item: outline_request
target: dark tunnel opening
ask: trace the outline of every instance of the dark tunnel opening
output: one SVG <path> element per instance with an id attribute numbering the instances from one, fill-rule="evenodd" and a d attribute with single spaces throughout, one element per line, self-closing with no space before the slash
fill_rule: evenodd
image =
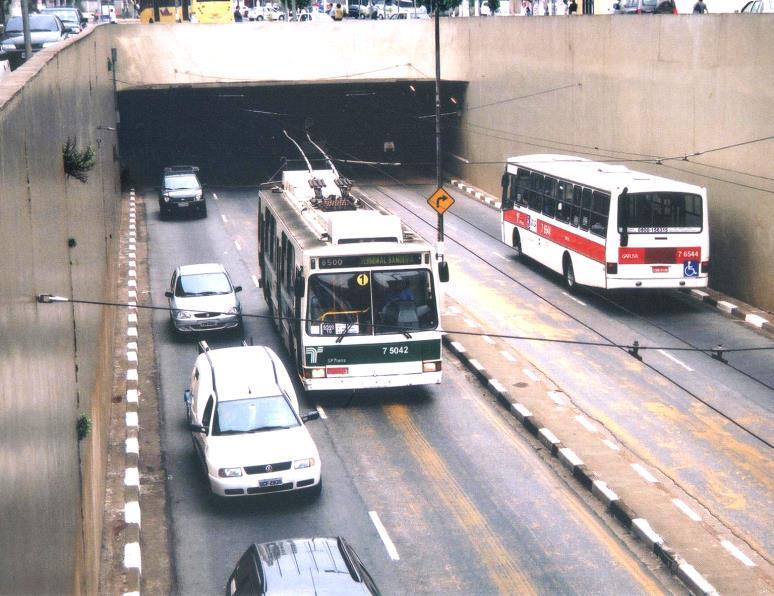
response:
<path id="1" fill-rule="evenodd" d="M 119 142 L 124 179 L 136 185 L 156 185 L 165 166 L 180 164 L 199 166 L 201 180 L 210 184 L 244 186 L 267 181 L 278 172 L 287 158 L 294 167 L 304 167 L 298 149 L 283 135 L 283 130 L 300 143 L 310 159 L 322 157 L 306 139 L 306 131 L 336 162 L 337 168 L 347 175 L 355 178 L 369 167 L 388 172 L 393 166 L 358 165 L 351 162 L 399 162 L 406 168 L 431 177 L 435 175 L 435 86 L 433 81 L 402 81 L 355 83 L 349 81 L 340 83 L 279 85 L 273 86 L 179 87 L 122 91 L 119 95 L 121 122 Z M 457 142 L 459 116 L 466 83 L 444 82 L 441 89 L 442 141 L 444 153 L 452 151 Z M 323 162 L 314 162 L 313 167 L 323 167 Z"/>

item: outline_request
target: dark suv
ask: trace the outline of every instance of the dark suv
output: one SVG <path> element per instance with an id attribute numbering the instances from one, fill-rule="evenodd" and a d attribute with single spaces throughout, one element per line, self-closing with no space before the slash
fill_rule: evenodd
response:
<path id="1" fill-rule="evenodd" d="M 41 10 L 41 14 L 52 14 L 58 16 L 65 26 L 69 33 L 74 35 L 79 33 L 86 28 L 88 21 L 83 15 L 79 9 L 74 7 L 60 6 L 46 7 Z"/>
<path id="2" fill-rule="evenodd" d="M 56 15 L 46 14 L 29 14 L 29 21 L 32 49 L 33 53 L 59 42 L 69 37 L 69 32 L 63 23 Z M 6 23 L 0 46 L 1 55 L 0 59 L 9 61 L 12 70 L 16 69 L 28 58 L 25 54 L 25 43 L 21 16 L 11 16 Z"/>
<path id="3" fill-rule="evenodd" d="M 204 192 L 196 174 L 200 168 L 193 166 L 171 166 L 164 169 L 158 200 L 160 212 L 162 219 L 169 215 L 174 211 L 181 212 L 194 212 L 205 218 L 207 214 L 207 207 Z"/>

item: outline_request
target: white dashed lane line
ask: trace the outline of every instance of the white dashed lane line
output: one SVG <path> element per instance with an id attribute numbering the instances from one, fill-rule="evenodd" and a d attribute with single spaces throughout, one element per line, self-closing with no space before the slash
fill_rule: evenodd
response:
<path id="1" fill-rule="evenodd" d="M 528 369 L 523 369 L 523 373 L 534 382 L 538 382 L 538 378 L 536 374 L 532 371 Z"/>
<path id="2" fill-rule="evenodd" d="M 217 201 L 218 199 L 218 197 L 216 193 L 212 193 L 212 198 Z"/>
<path id="3" fill-rule="evenodd" d="M 240 251 L 242 250 L 240 243 L 236 240 L 234 240 L 234 244 L 237 250 Z"/>
<path id="4" fill-rule="evenodd" d="M 254 275 L 252 275 L 252 280 L 256 288 L 260 287 L 259 286 L 259 282 L 258 278 Z"/>
<path id="5" fill-rule="evenodd" d="M 578 299 L 570 294 L 566 292 L 562 292 L 564 295 L 572 300 L 582 306 L 588 306 L 584 302 Z"/>
<path id="6" fill-rule="evenodd" d="M 392 560 L 397 561 L 400 559 L 397 550 L 389 536 L 378 515 L 375 511 L 369 511 L 369 515 L 375 527 L 387 550 L 388 554 Z"/>
<path id="7" fill-rule="evenodd" d="M 228 223 L 228 219 L 226 215 L 225 214 L 221 214 L 221 218 L 223 222 L 224 223 Z"/>
<path id="8" fill-rule="evenodd" d="M 679 365 L 685 369 L 689 372 L 693 372 L 694 370 L 684 363 L 667 352 L 662 349 L 658 349 L 657 351 L 670 360 Z"/>
<path id="9" fill-rule="evenodd" d="M 635 463 L 630 465 L 634 470 L 636 472 L 645 480 L 650 483 L 656 483 L 657 480 L 645 467 L 638 463 Z"/>
<path id="10" fill-rule="evenodd" d="M 721 545 L 729 552 L 735 557 L 742 562 L 745 566 L 750 567 L 756 566 L 756 564 L 751 560 L 734 545 L 734 544 L 727 540 L 721 540 Z"/>
<path id="11" fill-rule="evenodd" d="M 693 521 L 701 521 L 701 517 L 686 504 L 679 499 L 675 498 L 672 501 L 674 505 Z"/>

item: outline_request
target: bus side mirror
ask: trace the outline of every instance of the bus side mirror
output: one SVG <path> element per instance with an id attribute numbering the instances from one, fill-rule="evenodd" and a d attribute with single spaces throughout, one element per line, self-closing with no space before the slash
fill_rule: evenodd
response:
<path id="1" fill-rule="evenodd" d="M 305 289 L 305 279 L 302 274 L 298 273 L 295 278 L 294 289 L 295 295 L 300 298 L 304 297 Z"/>
<path id="2" fill-rule="evenodd" d="M 444 283 L 449 281 L 449 276 L 448 261 L 440 261 L 438 264 L 438 268 L 439 280 Z"/>
<path id="3" fill-rule="evenodd" d="M 628 227 L 627 216 L 629 211 L 628 198 L 628 187 L 625 187 L 619 196 L 618 201 L 618 227 L 620 230 L 620 246 L 624 247 L 628 246 Z"/>

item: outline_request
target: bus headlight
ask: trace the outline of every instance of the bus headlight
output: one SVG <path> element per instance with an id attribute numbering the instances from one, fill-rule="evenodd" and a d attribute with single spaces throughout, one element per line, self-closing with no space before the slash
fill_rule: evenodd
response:
<path id="1" fill-rule="evenodd" d="M 316 368 L 304 368 L 304 378 L 308 379 L 321 378 L 326 378 L 326 373 L 325 368 L 318 367 Z"/>
<path id="2" fill-rule="evenodd" d="M 441 361 L 423 361 L 423 372 L 437 372 L 441 371 Z"/>

